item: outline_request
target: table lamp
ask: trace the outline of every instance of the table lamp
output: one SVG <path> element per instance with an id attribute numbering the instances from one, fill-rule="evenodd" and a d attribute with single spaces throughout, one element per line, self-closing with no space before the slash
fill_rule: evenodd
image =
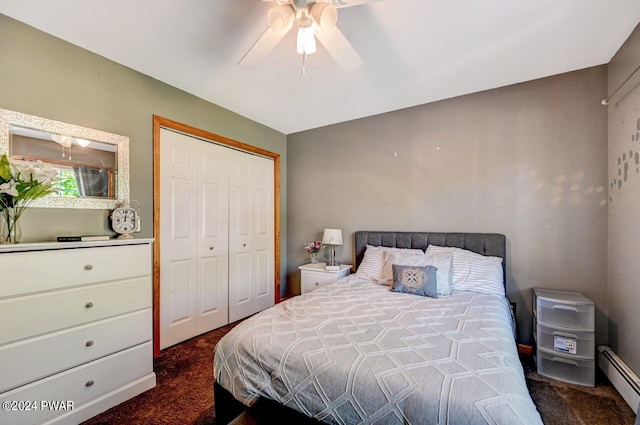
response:
<path id="1" fill-rule="evenodd" d="M 322 244 L 331 245 L 331 251 L 330 260 L 326 266 L 326 270 L 340 270 L 340 266 L 335 260 L 335 245 L 343 245 L 342 237 L 342 233 L 341 229 L 324 229 Z"/>

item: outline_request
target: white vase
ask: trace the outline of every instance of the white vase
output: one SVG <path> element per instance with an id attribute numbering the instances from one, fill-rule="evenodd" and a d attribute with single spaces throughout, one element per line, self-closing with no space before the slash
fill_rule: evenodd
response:
<path id="1" fill-rule="evenodd" d="M 311 263 L 317 263 L 318 261 L 317 256 L 318 256 L 317 252 L 315 253 L 310 253 Z"/>

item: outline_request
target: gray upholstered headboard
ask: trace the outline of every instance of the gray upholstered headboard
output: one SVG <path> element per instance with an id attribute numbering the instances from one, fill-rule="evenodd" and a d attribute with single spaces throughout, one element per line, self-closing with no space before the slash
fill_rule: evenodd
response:
<path id="1" fill-rule="evenodd" d="M 418 249 L 426 250 L 428 245 L 434 245 L 461 248 L 484 255 L 503 258 L 503 274 L 506 269 L 506 238 L 503 234 L 483 233 L 453 233 L 431 232 L 402 232 L 380 231 L 356 231 L 355 236 L 355 250 L 356 270 L 362 261 L 367 245 Z M 504 281 L 506 286 L 506 272 Z"/>

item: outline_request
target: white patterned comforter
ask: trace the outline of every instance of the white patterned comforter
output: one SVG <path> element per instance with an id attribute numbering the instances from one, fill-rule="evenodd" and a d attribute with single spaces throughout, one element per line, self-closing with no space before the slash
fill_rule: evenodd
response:
<path id="1" fill-rule="evenodd" d="M 277 305 L 244 321 L 222 338 L 215 350 L 214 373 L 216 381 L 245 404 L 250 405 L 260 397 L 270 398 L 324 422 L 338 424 L 542 424 L 541 419 L 529 395 L 513 338 L 507 300 L 495 295 L 456 291 L 449 296 L 436 299 L 390 292 L 388 288 L 349 276 L 335 283 Z"/>

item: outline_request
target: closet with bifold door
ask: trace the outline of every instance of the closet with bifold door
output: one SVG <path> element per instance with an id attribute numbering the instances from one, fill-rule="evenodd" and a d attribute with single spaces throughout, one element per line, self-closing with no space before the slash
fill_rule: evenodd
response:
<path id="1" fill-rule="evenodd" d="M 160 244 L 160 349 L 164 348 L 238 320 L 274 305 L 274 160 L 164 128 L 160 128 L 160 239 L 155 241 Z"/>

